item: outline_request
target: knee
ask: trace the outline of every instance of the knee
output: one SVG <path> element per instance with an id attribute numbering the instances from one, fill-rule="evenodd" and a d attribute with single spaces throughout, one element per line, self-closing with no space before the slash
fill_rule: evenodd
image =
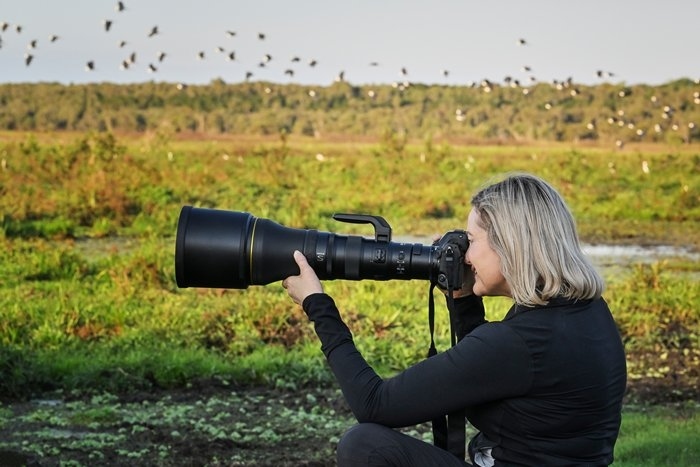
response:
<path id="1" fill-rule="evenodd" d="M 369 465 L 369 460 L 380 444 L 385 443 L 385 436 L 382 436 L 383 431 L 390 429 L 381 425 L 370 423 L 361 423 L 351 427 L 343 434 L 338 443 L 337 448 L 337 460 L 339 466 L 365 465 Z"/>

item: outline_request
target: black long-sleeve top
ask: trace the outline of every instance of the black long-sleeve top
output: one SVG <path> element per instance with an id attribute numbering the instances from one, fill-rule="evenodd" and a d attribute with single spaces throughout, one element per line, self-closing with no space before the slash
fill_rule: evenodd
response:
<path id="1" fill-rule="evenodd" d="M 463 329 L 471 331 L 452 348 L 412 366 L 390 378 L 382 379 L 366 362 L 355 346 L 350 331 L 342 320 L 332 299 L 327 294 L 315 294 L 306 298 L 302 306 L 314 324 L 324 353 L 358 422 L 372 422 L 394 427 L 414 425 L 460 409 L 465 409 L 469 422 L 497 445 L 491 450 L 497 466 L 516 465 L 606 465 L 612 463 L 614 445 L 619 432 L 622 400 L 626 384 L 626 363 L 621 338 L 604 299 L 581 301 L 554 299 L 547 305 L 532 308 L 514 305 L 501 322 L 485 322 L 481 298 L 472 296 L 455 300 Z"/>

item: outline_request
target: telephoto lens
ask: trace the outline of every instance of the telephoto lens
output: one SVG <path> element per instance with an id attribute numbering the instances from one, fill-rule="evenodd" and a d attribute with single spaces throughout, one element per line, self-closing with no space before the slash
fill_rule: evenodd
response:
<path id="1" fill-rule="evenodd" d="M 296 250 L 301 251 L 320 279 L 375 280 L 401 280 L 420 279 L 438 282 L 445 280 L 441 265 L 445 264 L 445 251 L 454 251 L 451 245 L 456 244 L 466 252 L 466 234 L 462 231 L 453 231 L 444 237 L 451 239 L 449 248 L 439 245 L 424 245 L 417 243 L 399 243 L 391 241 L 391 227 L 382 217 L 362 214 L 335 214 L 333 218 L 342 222 L 374 225 L 374 238 L 330 233 L 313 230 L 289 228 L 267 219 L 257 217 L 245 212 L 200 208 L 185 205 L 180 212 L 177 229 L 175 253 L 176 282 L 179 287 L 195 287 L 244 289 L 251 285 L 266 285 L 300 273 L 292 254 Z"/>

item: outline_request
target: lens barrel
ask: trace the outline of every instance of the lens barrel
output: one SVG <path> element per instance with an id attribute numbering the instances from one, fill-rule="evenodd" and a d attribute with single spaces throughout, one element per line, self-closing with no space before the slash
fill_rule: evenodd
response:
<path id="1" fill-rule="evenodd" d="M 338 215 L 337 219 L 346 222 L 373 223 L 376 229 L 383 228 L 381 236 L 378 231 L 375 239 L 286 227 L 267 219 L 259 218 L 244 212 L 209 209 L 184 206 L 180 213 L 177 229 L 175 259 L 176 280 L 178 287 L 195 287 L 245 289 L 250 285 L 266 285 L 299 273 L 299 269 L 293 258 L 294 249 L 302 252 L 320 279 L 375 280 L 399 279 L 403 280 L 418 279 L 435 280 L 438 272 L 439 256 L 435 246 L 418 244 L 391 242 L 391 231 L 385 220 L 377 216 Z"/>

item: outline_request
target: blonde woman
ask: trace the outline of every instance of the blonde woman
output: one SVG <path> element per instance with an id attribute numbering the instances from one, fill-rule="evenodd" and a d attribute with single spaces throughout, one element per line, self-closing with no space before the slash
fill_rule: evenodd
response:
<path id="1" fill-rule="evenodd" d="M 294 252 L 301 274 L 282 281 L 290 297 L 303 308 L 315 326 L 324 353 L 359 424 L 346 431 L 337 448 L 339 466 L 379 465 L 454 466 L 467 465 L 467 461 L 433 445 L 401 433 L 393 428 L 418 424 L 461 409 L 478 432 L 469 442 L 468 450 L 470 463 L 481 466 L 587 465 L 600 466 L 611 464 L 621 421 L 621 406 L 626 384 L 626 367 L 623 345 L 615 323 L 602 294 L 605 283 L 581 251 L 573 217 L 559 193 L 542 179 L 528 174 L 514 174 L 483 189 L 473 196 L 467 222 L 469 245 L 465 258 L 467 282 L 454 302 L 466 334 L 454 347 L 386 379 L 379 377 L 358 352 L 333 300 L 323 292 L 322 284 L 302 254 Z M 501 321 L 485 322 L 482 296 L 511 296 L 514 305 Z"/>

